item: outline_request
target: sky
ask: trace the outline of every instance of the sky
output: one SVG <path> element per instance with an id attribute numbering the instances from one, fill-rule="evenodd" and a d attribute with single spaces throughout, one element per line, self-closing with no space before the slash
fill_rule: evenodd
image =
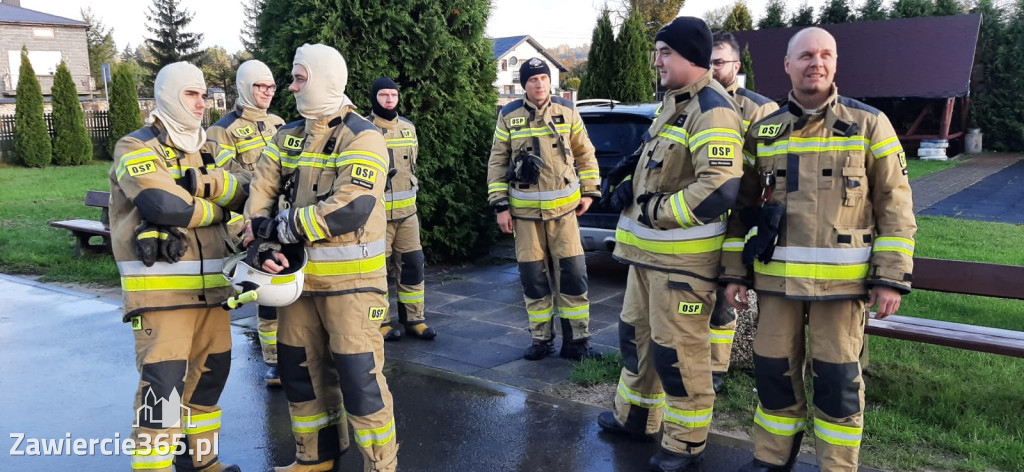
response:
<path id="1" fill-rule="evenodd" d="M 607 3 L 612 9 L 623 0 L 494 0 L 486 31 L 490 38 L 528 34 L 549 49 L 565 43 L 574 47 L 589 43 L 599 11 Z M 22 7 L 72 19 L 82 19 L 79 10 L 89 7 L 105 26 L 113 28 L 113 37 L 120 51 L 128 44 L 134 47 L 141 43 L 149 32 L 146 28 L 146 13 L 151 2 L 146 0 L 113 1 L 109 0 L 21 0 Z M 195 14 L 188 31 L 204 34 L 202 48 L 218 45 L 233 53 L 243 48 L 238 36 L 243 23 L 243 0 L 180 0 L 180 6 Z M 708 11 L 726 4 L 731 4 L 733 0 L 687 0 L 680 14 L 701 17 Z M 767 0 L 745 0 L 755 20 L 763 16 Z M 790 11 L 797 9 L 805 0 L 787 0 Z M 806 0 L 817 12 L 826 0 Z"/>

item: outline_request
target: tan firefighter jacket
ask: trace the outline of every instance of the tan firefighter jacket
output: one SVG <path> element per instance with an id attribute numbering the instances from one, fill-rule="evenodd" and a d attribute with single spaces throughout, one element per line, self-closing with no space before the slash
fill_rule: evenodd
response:
<path id="1" fill-rule="evenodd" d="M 598 163 L 582 119 L 571 102 L 560 97 L 551 97 L 549 103 L 539 109 L 524 97 L 502 107 L 497 122 L 488 167 L 488 202 L 498 211 L 510 206 L 512 217 L 533 220 L 549 220 L 559 218 L 576 209 L 582 195 L 600 199 L 600 180 Z M 508 169 L 520 151 L 538 156 L 543 163 L 538 184 L 528 185 L 508 178 Z"/>
<path id="2" fill-rule="evenodd" d="M 418 182 L 415 175 L 418 157 L 418 142 L 415 126 L 406 118 L 399 116 L 394 120 L 388 120 L 371 114 L 368 118 L 383 133 L 388 149 L 388 159 L 392 168 L 398 171 L 391 179 L 391 188 L 384 193 L 384 204 L 388 221 L 396 221 L 404 219 L 416 213 L 416 196 L 418 189 Z"/>
<path id="3" fill-rule="evenodd" d="M 731 218 L 722 282 L 737 282 L 767 293 L 808 300 L 820 300 L 864 297 L 868 286 L 885 285 L 906 293 L 910 291 L 916 225 L 907 175 L 905 154 L 889 121 L 880 111 L 857 101 L 839 96 L 834 86 L 832 95 L 819 113 L 805 114 L 791 93 L 788 105 L 751 126 L 746 137 L 744 174 L 738 212 Z M 748 208 L 758 209 L 764 195 L 768 203 L 784 206 L 785 214 L 773 257 L 767 264 L 755 260 L 752 270 L 742 264 L 741 253 L 745 236 L 752 230 L 744 225 L 739 215 Z"/>
<path id="4" fill-rule="evenodd" d="M 111 196 L 110 207 L 111 243 L 120 274 L 123 293 L 125 321 L 141 313 L 150 311 L 217 306 L 234 293 L 221 273 L 224 260 L 231 255 L 230 239 L 223 223 L 229 209 L 240 209 L 245 197 L 239 181 L 233 174 L 240 170 L 229 157 L 221 167 L 216 164 L 216 156 L 228 150 L 212 141 L 207 141 L 198 152 L 185 153 L 171 143 L 162 125 L 157 121 L 154 125 L 142 128 L 120 139 L 115 147 L 113 164 L 109 173 Z M 158 260 L 152 267 L 146 267 L 137 257 L 135 243 L 135 229 L 143 218 L 151 224 L 184 228 L 187 235 L 187 251 L 180 261 L 174 264 Z M 194 197 L 175 183 L 188 168 L 207 168 L 207 173 L 200 184 L 208 195 L 206 199 Z"/>
<path id="5" fill-rule="evenodd" d="M 727 92 L 713 79 L 710 72 L 689 87 L 669 91 L 666 95 L 659 114 L 649 129 L 650 140 L 646 142 L 632 180 L 634 197 L 639 198 L 646 194 L 654 194 L 645 205 L 653 228 L 640 222 L 642 207 L 634 201 L 622 211 L 617 227 L 614 257 L 626 263 L 685 275 L 704 281 L 698 289 L 709 290 L 714 288 L 726 226 L 724 215 L 735 203 L 742 171 L 741 144 L 741 121 Z"/>
<path id="6" fill-rule="evenodd" d="M 738 86 L 738 82 L 734 81 L 726 90 L 737 104 L 737 110 L 743 122 L 743 133 L 747 133 L 746 132 L 751 123 L 755 123 L 779 108 L 775 102 L 768 98 L 747 89 Z"/>
<path id="7" fill-rule="evenodd" d="M 357 113 L 350 104 L 335 114 L 318 120 L 302 120 L 285 125 L 277 132 L 258 163 L 245 210 L 246 219 L 275 216 L 274 212 L 289 209 L 293 212 L 296 233 L 305 241 L 308 260 L 305 270 L 304 294 L 330 295 L 369 290 L 386 293 L 385 251 L 386 239 L 386 223 L 383 200 L 388 165 L 386 143 L 379 130 Z"/>
<path id="8" fill-rule="evenodd" d="M 245 172 L 245 184 L 249 182 L 264 148 L 271 140 L 278 128 L 285 124 L 281 118 L 265 111 L 236 105 L 235 110 L 227 114 L 207 129 L 208 139 L 215 141 L 224 146 L 230 147 L 234 151 L 236 160 Z"/>

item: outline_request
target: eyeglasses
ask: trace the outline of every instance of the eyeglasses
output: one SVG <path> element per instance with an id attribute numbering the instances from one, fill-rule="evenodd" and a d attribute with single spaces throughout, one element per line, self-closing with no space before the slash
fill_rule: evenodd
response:
<path id="1" fill-rule="evenodd" d="M 723 66 L 728 63 L 737 63 L 741 61 L 729 61 L 718 59 L 719 60 L 715 60 L 711 61 L 713 68 L 717 69 L 722 67 Z"/>
<path id="2" fill-rule="evenodd" d="M 272 85 L 254 84 L 253 87 L 260 92 L 265 93 L 269 92 L 270 93 L 274 93 L 278 87 L 276 85 Z"/>

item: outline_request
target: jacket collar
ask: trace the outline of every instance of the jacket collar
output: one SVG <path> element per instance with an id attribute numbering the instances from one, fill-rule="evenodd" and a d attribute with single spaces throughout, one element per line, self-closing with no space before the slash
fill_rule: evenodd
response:
<path id="1" fill-rule="evenodd" d="M 236 113 L 243 119 L 250 121 L 257 122 L 266 120 L 268 115 L 266 110 L 246 107 L 238 103 L 235 108 Z"/>

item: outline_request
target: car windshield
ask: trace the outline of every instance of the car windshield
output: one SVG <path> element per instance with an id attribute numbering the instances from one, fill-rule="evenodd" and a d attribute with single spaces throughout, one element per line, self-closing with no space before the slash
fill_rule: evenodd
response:
<path id="1" fill-rule="evenodd" d="M 632 154 L 639 147 L 642 137 L 651 124 L 651 120 L 641 116 L 622 114 L 603 114 L 582 117 L 586 126 L 590 139 L 596 149 L 597 155 L 614 155 L 623 156 Z"/>

